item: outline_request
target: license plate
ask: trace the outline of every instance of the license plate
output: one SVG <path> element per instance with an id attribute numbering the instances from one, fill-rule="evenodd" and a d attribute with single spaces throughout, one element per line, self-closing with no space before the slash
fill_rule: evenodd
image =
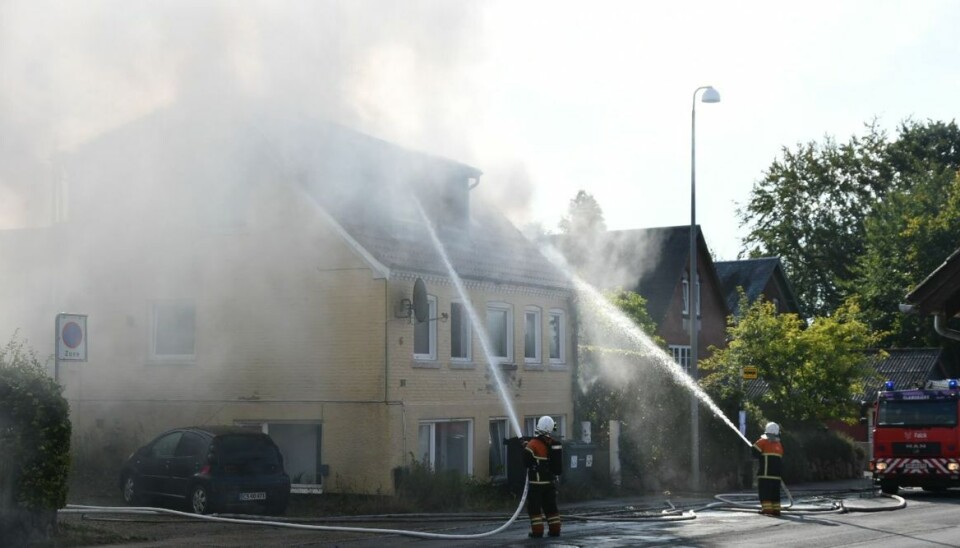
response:
<path id="1" fill-rule="evenodd" d="M 248 493 L 239 493 L 239 501 L 243 501 L 266 500 L 266 492 L 250 492 Z"/>
<path id="2" fill-rule="evenodd" d="M 926 463 L 919 461 L 911 461 L 913 462 L 908 462 L 904 464 L 904 469 L 918 470 L 927 468 Z"/>

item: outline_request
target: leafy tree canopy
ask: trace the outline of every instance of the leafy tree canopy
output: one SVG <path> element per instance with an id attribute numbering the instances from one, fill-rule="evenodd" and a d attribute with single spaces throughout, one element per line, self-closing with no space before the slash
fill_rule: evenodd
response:
<path id="1" fill-rule="evenodd" d="M 742 225 L 749 228 L 742 254 L 752 257 L 779 256 L 801 300 L 812 315 L 824 316 L 839 308 L 849 296 L 858 295 L 866 268 L 874 268 L 883 243 L 910 227 L 943 223 L 933 221 L 947 201 L 937 190 L 953 179 L 960 165 L 960 130 L 955 123 L 908 121 L 898 126 L 896 138 L 890 141 L 875 121 L 866 125 L 864 134 L 841 144 L 828 136 L 822 143 L 812 142 L 798 145 L 794 150 L 785 148 L 754 186 L 749 201 L 738 212 Z M 893 266 L 900 269 L 898 286 L 886 288 L 903 296 L 930 271 L 914 270 L 923 266 L 900 263 Z M 865 307 L 889 306 L 892 293 L 881 299 L 876 294 L 862 300 Z M 926 252 L 913 240 L 909 249 L 899 249 L 904 254 Z M 954 224 L 953 243 L 960 241 L 960 226 Z M 872 245 L 875 256 L 865 258 Z M 880 318 L 876 311 L 872 311 L 871 318 Z M 947 252 L 934 259 L 942 261 Z"/>
<path id="2" fill-rule="evenodd" d="M 726 349 L 714 349 L 713 355 L 701 363 L 704 388 L 716 398 L 728 400 L 745 398 L 741 374 L 743 366 L 756 366 L 767 389 L 755 403 L 766 417 L 779 422 L 818 421 L 838 418 L 851 420 L 857 416 L 858 404 L 854 397 L 863 390 L 863 381 L 868 371 L 866 349 L 873 348 L 879 338 L 862 320 L 859 305 L 853 300 L 847 301 L 831 316 L 814 318 L 809 325 L 795 314 L 778 314 L 772 302 L 760 299 L 751 304 L 743 304 L 741 309 L 745 311 L 740 318 L 733 318 L 727 330 L 730 343 Z"/>

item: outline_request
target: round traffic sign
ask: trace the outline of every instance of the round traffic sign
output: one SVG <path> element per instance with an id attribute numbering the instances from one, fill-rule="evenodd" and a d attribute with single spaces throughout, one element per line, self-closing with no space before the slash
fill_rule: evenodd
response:
<path id="1" fill-rule="evenodd" d="M 76 322 L 70 321 L 63 326 L 61 334 L 63 342 L 71 349 L 76 348 L 82 343 L 83 337 L 83 330 Z"/>

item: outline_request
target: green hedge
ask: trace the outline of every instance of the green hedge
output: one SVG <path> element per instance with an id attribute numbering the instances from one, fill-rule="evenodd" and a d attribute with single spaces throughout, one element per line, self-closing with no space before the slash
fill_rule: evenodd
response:
<path id="1" fill-rule="evenodd" d="M 10 538 L 14 535 L 31 534 L 31 529 L 49 530 L 55 520 L 55 511 L 66 504 L 70 463 L 70 446 L 71 428 L 68 405 L 61 393 L 63 389 L 47 375 L 34 352 L 15 337 L 0 350 L 0 533 Z"/>

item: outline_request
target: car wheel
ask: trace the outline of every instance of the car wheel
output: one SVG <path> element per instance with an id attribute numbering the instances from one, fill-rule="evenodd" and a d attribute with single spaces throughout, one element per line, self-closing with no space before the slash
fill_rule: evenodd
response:
<path id="1" fill-rule="evenodd" d="M 189 507 L 190 511 L 197 514 L 210 514 L 213 510 L 212 500 L 208 488 L 202 484 L 198 484 L 192 488 L 188 499 Z"/>
<path id="2" fill-rule="evenodd" d="M 132 474 L 125 476 L 123 483 L 122 492 L 124 503 L 130 506 L 138 506 L 142 500 L 137 483 Z"/>

